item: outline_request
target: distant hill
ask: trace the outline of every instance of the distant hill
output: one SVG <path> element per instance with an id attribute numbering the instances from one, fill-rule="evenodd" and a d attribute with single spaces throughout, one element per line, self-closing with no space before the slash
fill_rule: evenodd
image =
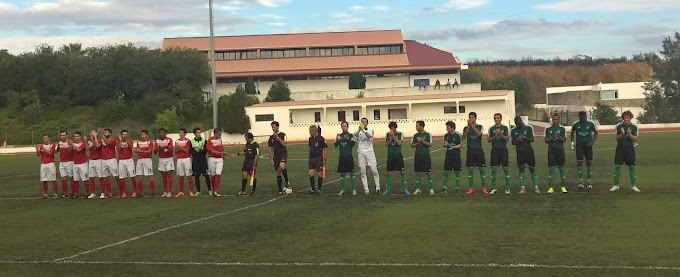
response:
<path id="1" fill-rule="evenodd" d="M 484 79 L 491 80 L 515 74 L 519 74 L 525 77 L 529 82 L 533 103 L 540 104 L 545 103 L 545 92 L 547 87 L 568 86 L 593 85 L 598 83 L 639 82 L 650 81 L 653 69 L 646 63 L 642 62 L 630 61 L 632 62 L 616 63 L 590 66 L 580 65 L 538 65 L 516 66 L 488 65 L 470 65 L 469 70 L 477 72 L 481 74 Z"/>

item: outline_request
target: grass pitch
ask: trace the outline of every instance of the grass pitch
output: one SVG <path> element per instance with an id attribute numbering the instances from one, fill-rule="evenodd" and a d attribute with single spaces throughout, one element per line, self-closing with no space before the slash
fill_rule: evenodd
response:
<path id="1" fill-rule="evenodd" d="M 0 275 L 68 276 L 95 273 L 99 275 L 210 275 L 383 276 L 442 275 L 461 274 L 473 276 L 520 275 L 676 276 L 680 274 L 680 218 L 675 214 L 680 208 L 677 150 L 673 146 L 678 133 L 646 133 L 637 148 L 640 195 L 630 192 L 627 168 L 622 169 L 622 191 L 615 193 L 606 192 L 612 183 L 615 141 L 612 135 L 602 135 L 595 146 L 594 177 L 595 190 L 591 193 L 577 193 L 574 152 L 567 151 L 569 194 L 517 196 L 517 171 L 514 161 L 514 149 L 510 150 L 513 195 L 440 195 L 444 151 L 432 152 L 436 195 L 404 196 L 337 196 L 339 175 L 332 173 L 337 166 L 337 150 L 329 150 L 328 176 L 322 196 L 307 196 L 300 192 L 309 187 L 306 173 L 306 147 L 302 145 L 289 146 L 289 172 L 296 194 L 278 198 L 273 170 L 262 160 L 258 172 L 258 196 L 238 196 L 242 159 L 226 159 L 221 192 L 230 195 L 219 199 L 207 197 L 173 199 L 35 200 L 42 190 L 38 181 L 39 159 L 33 155 L 0 156 Z M 545 193 L 547 186 L 546 145 L 538 142 L 533 144 L 536 151 L 540 186 Z M 382 143 L 376 143 L 375 147 L 380 166 L 384 164 L 386 150 Z M 414 188 L 413 160 L 407 159 L 406 164 L 411 192 Z M 414 151 L 404 146 L 405 157 L 411 157 Z M 468 188 L 464 169 L 461 189 Z M 475 186 L 479 189 L 479 175 L 476 171 Z M 393 192 L 400 186 L 394 177 Z M 380 175 L 384 187 L 384 165 Z M 157 191 L 162 188 L 157 174 Z"/>

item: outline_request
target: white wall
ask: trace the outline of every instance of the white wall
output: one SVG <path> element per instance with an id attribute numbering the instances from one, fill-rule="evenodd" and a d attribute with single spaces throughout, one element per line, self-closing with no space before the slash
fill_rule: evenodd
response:
<path id="1" fill-rule="evenodd" d="M 618 90 L 618 99 L 639 99 L 644 98 L 644 91 L 643 87 L 646 82 L 631 82 L 627 83 L 614 83 L 598 84 L 586 86 L 551 87 L 545 89 L 547 94 L 560 93 L 564 93 L 570 91 L 593 91 Z"/>

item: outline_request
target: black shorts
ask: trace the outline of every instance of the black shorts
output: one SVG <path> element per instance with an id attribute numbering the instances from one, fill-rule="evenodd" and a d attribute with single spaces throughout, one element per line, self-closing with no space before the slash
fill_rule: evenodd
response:
<path id="1" fill-rule="evenodd" d="M 484 152 L 482 148 L 468 148 L 467 151 L 466 166 L 469 167 L 486 167 Z"/>
<path id="2" fill-rule="evenodd" d="M 444 170 L 447 171 L 462 171 L 462 165 L 460 153 L 453 153 L 453 151 L 447 151 L 445 158 L 444 165 Z"/>
<path id="3" fill-rule="evenodd" d="M 277 169 L 279 167 L 280 163 L 286 163 L 287 161 L 287 153 L 286 153 L 279 155 L 275 155 L 273 158 L 274 164 L 274 168 Z"/>
<path id="4" fill-rule="evenodd" d="M 337 172 L 340 173 L 353 173 L 355 170 L 355 165 L 353 156 L 349 155 L 351 156 L 339 156 L 339 159 Z"/>
<path id="5" fill-rule="evenodd" d="M 416 154 L 414 160 L 414 171 L 417 172 L 431 172 L 431 156 L 429 155 Z"/>
<path id="6" fill-rule="evenodd" d="M 527 165 L 532 168 L 535 168 L 536 165 L 535 160 L 535 156 L 533 148 L 532 149 L 526 150 L 517 150 L 517 164 L 520 169 L 526 165 Z"/>
<path id="7" fill-rule="evenodd" d="M 252 172 L 253 166 L 253 164 L 254 160 L 246 160 L 248 159 L 244 160 L 242 167 L 242 172 Z"/>
<path id="8" fill-rule="evenodd" d="M 624 163 L 629 166 L 633 166 L 636 165 L 636 158 L 635 149 L 634 147 L 618 146 L 616 147 L 615 160 L 615 165 L 623 165 Z"/>
<path id="9" fill-rule="evenodd" d="M 585 156 L 585 160 L 590 161 L 594 160 L 593 159 L 593 151 L 592 146 L 588 148 L 588 143 L 584 142 L 577 142 L 575 145 L 576 157 L 577 161 L 583 161 Z"/>
<path id="10" fill-rule="evenodd" d="M 323 166 L 323 157 L 321 156 L 317 156 L 319 157 L 310 157 L 309 160 L 309 164 L 308 169 L 313 169 L 317 171 L 321 171 L 321 169 Z"/>
<path id="11" fill-rule="evenodd" d="M 559 166 L 561 167 L 565 165 L 565 152 L 563 148 L 559 149 L 550 147 L 548 149 L 548 166 L 551 167 Z"/>
<path id="12" fill-rule="evenodd" d="M 509 165 L 509 158 L 508 149 L 506 148 L 492 148 L 491 153 L 490 164 L 492 167 L 501 165 L 503 167 L 508 167 Z"/>
<path id="13" fill-rule="evenodd" d="M 388 154 L 387 161 L 387 170 L 388 172 L 399 171 L 404 171 L 404 162 L 403 155 L 401 154 Z"/>
<path id="14" fill-rule="evenodd" d="M 192 161 L 192 170 L 193 176 L 198 176 L 202 175 L 204 176 L 208 176 L 207 165 L 207 159 L 205 158 L 202 159 L 198 158 L 193 158 Z"/>

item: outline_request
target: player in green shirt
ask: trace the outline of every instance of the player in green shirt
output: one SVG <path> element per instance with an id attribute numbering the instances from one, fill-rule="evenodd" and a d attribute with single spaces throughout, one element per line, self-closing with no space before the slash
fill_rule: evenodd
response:
<path id="1" fill-rule="evenodd" d="M 469 115 L 468 124 L 463 131 L 463 138 L 467 140 L 467 150 L 466 165 L 468 169 L 468 173 L 469 189 L 467 194 L 475 194 L 474 185 L 474 169 L 479 168 L 483 194 L 488 194 L 486 187 L 486 173 L 485 168 L 486 166 L 484 152 L 482 146 L 482 138 L 483 126 L 476 123 L 477 115 L 475 112 L 470 112 Z"/>
<path id="2" fill-rule="evenodd" d="M 559 167 L 561 186 L 561 193 L 567 193 L 566 184 L 565 158 L 564 145 L 566 141 L 566 129 L 560 124 L 561 120 L 560 116 L 557 114 L 552 115 L 552 124 L 545 128 L 544 135 L 545 143 L 548 144 L 548 159 L 549 173 L 548 177 L 549 185 L 548 194 L 552 194 L 554 191 L 553 184 L 554 186 L 553 176 L 555 171 L 555 167 Z"/>
<path id="3" fill-rule="evenodd" d="M 535 171 L 535 154 L 531 143 L 533 143 L 535 136 L 533 127 L 529 125 L 525 125 L 521 117 L 517 115 L 514 120 L 515 126 L 511 131 L 511 136 L 512 144 L 516 146 L 517 156 L 517 164 L 519 168 L 519 178 L 520 190 L 519 194 L 526 194 L 524 175 L 525 168 L 529 166 L 529 168 L 534 186 L 534 192 L 538 194 L 541 193 L 538 187 L 538 177 Z"/>
<path id="4" fill-rule="evenodd" d="M 587 191 L 592 190 L 592 172 L 593 149 L 592 147 L 597 139 L 598 135 L 598 131 L 596 125 L 591 121 L 587 119 L 586 111 L 581 111 L 579 114 L 579 120 L 573 123 L 571 131 L 571 141 L 572 151 L 576 151 L 577 168 L 579 183 L 579 191 L 582 191 L 587 184 Z M 584 182 L 583 173 L 583 161 L 585 157 L 587 168 L 587 182 Z M 573 141 L 576 133 L 576 142 Z"/>
<path id="5" fill-rule="evenodd" d="M 337 172 L 340 173 L 340 177 L 341 189 L 338 195 L 343 195 L 346 187 L 346 175 L 349 174 L 351 179 L 351 184 L 353 195 L 356 195 L 356 180 L 354 172 L 355 171 L 355 167 L 353 155 L 353 148 L 356 143 L 353 134 L 348 132 L 348 122 L 344 121 L 341 124 L 342 133 L 337 134 L 334 146 L 339 148 L 339 159 Z"/>
<path id="6" fill-rule="evenodd" d="M 433 182 L 433 178 L 431 174 L 431 164 L 430 147 L 432 147 L 433 143 L 432 135 L 428 132 L 424 130 L 425 125 L 424 121 L 416 121 L 416 127 L 417 133 L 413 137 L 411 143 L 411 148 L 415 148 L 414 169 L 416 176 L 416 188 L 414 195 L 421 194 L 421 173 L 425 173 L 427 176 L 430 195 L 434 195 Z"/>
<path id="7" fill-rule="evenodd" d="M 505 183 L 505 194 L 510 194 L 510 189 L 509 156 L 507 146 L 507 142 L 510 140 L 508 127 L 502 124 L 502 115 L 497 112 L 494 116 L 495 125 L 490 127 L 488 131 L 487 141 L 492 144 L 491 157 L 490 157 L 492 189 L 489 194 L 494 194 L 497 192 L 496 177 L 497 168 L 499 165 L 503 167 Z"/>
<path id="8" fill-rule="evenodd" d="M 631 183 L 631 190 L 635 192 L 641 192 L 637 187 L 637 175 L 635 167 L 636 163 L 635 146 L 638 140 L 639 131 L 637 126 L 631 122 L 633 115 L 631 111 L 625 111 L 622 115 L 623 122 L 616 125 L 616 134 L 617 144 L 615 158 L 614 184 L 609 191 L 614 192 L 620 190 L 619 181 L 621 173 L 621 167 L 624 163 L 629 167 L 629 171 Z"/>
<path id="9" fill-rule="evenodd" d="M 446 152 L 444 166 L 442 194 L 448 194 L 448 184 L 449 176 L 451 171 L 455 171 L 455 192 L 459 193 L 460 177 L 462 169 L 461 157 L 462 139 L 462 134 L 456 131 L 455 132 L 456 126 L 454 122 L 448 121 L 446 124 L 446 128 L 447 132 L 444 137 L 444 143 L 443 147 L 446 148 Z"/>
<path id="10" fill-rule="evenodd" d="M 401 147 L 404 137 L 402 132 L 397 131 L 398 125 L 395 121 L 391 121 L 388 126 L 390 130 L 385 137 L 385 146 L 386 144 L 388 154 L 387 159 L 387 165 L 386 190 L 382 195 L 389 195 L 391 192 L 391 176 L 392 172 L 398 171 L 401 177 L 403 193 L 408 196 L 411 193 L 408 191 L 406 175 L 404 173 L 404 162 L 403 155 L 401 151 Z"/>

